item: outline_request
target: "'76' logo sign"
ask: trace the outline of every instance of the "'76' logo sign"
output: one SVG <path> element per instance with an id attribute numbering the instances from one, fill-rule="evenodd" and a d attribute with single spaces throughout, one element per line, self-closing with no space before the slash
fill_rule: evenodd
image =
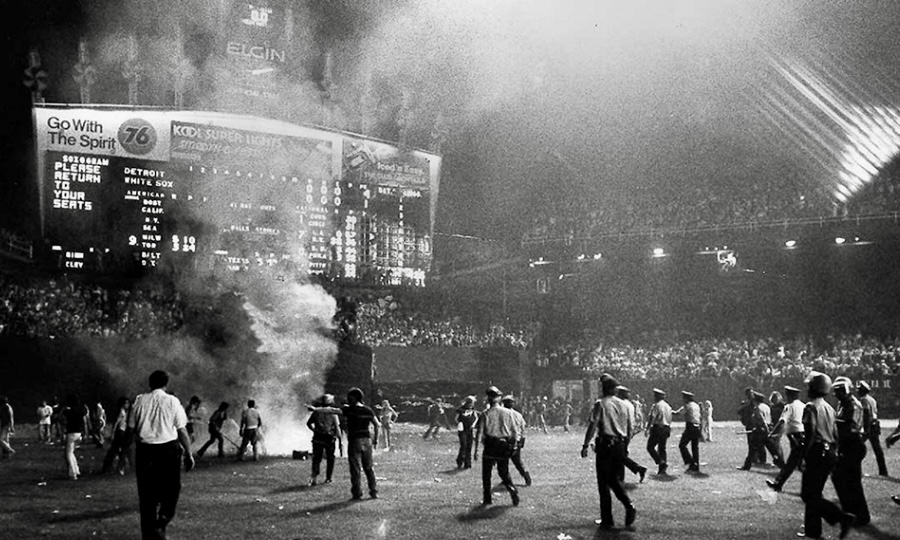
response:
<path id="1" fill-rule="evenodd" d="M 117 138 L 123 149 L 132 154 L 139 155 L 144 155 L 152 151 L 155 147 L 157 140 L 157 134 L 152 124 L 140 118 L 132 118 L 122 123 L 117 134 Z"/>

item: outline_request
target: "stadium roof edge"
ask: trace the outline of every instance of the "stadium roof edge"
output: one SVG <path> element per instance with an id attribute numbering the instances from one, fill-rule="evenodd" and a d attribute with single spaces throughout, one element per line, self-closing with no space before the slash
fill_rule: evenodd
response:
<path id="1" fill-rule="evenodd" d="M 181 109 L 172 107 L 117 104 L 87 104 L 65 103 L 42 103 L 32 105 L 36 108 L 48 108 L 71 109 L 82 108 L 104 110 L 132 110 L 137 111 L 142 110 L 165 111 L 188 113 L 192 112 L 240 116 L 245 117 L 255 117 L 263 120 L 281 122 L 288 124 L 326 131 L 333 133 L 355 137 L 399 147 L 399 141 L 392 141 L 357 133 L 314 124 L 298 123 L 275 118 L 268 118 L 256 115 L 235 113 L 229 111 L 190 109 Z M 410 150 L 419 152 L 443 158 L 443 154 L 429 150 L 410 146 Z"/>

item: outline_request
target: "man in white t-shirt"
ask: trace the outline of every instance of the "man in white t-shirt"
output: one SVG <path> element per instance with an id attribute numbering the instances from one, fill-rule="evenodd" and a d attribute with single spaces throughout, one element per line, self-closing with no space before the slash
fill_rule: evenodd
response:
<path id="1" fill-rule="evenodd" d="M 766 480 L 766 484 L 775 491 L 781 491 L 784 484 L 802 460 L 805 448 L 804 431 L 802 421 L 805 404 L 799 399 L 801 390 L 792 386 L 785 386 L 786 403 L 780 418 L 771 430 L 772 434 L 782 432 L 788 439 L 790 446 L 790 452 L 787 460 L 775 480 Z"/>
<path id="2" fill-rule="evenodd" d="M 39 420 L 39 431 L 38 435 L 40 443 L 50 443 L 51 427 L 51 419 L 53 412 L 52 407 L 48 405 L 47 401 L 45 399 L 37 409 L 37 413 Z"/>
<path id="3" fill-rule="evenodd" d="M 194 461 L 190 451 L 190 438 L 186 428 L 187 420 L 185 412 L 179 400 L 166 392 L 169 379 L 167 372 L 158 370 L 149 376 L 150 393 L 137 395 L 127 425 L 132 432 L 136 441 L 135 456 L 135 465 L 139 502 L 142 539 L 164 539 L 167 526 L 174 516 L 181 488 L 180 476 L 182 452 L 186 471 L 193 469 Z"/>

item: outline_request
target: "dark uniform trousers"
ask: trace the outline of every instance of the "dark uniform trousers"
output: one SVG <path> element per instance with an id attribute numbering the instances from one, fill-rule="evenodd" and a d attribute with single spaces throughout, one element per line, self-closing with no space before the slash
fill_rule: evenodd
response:
<path id="1" fill-rule="evenodd" d="M 818 539 L 822 534 L 822 519 L 832 525 L 838 524 L 843 514 L 841 508 L 832 502 L 824 499 L 822 494 L 824 486 L 837 461 L 836 452 L 832 445 L 826 445 L 822 443 L 816 443 L 811 447 L 809 452 L 806 456 L 806 466 L 803 473 L 801 488 L 801 498 L 805 504 L 804 525 L 805 536 Z"/>
<path id="2" fill-rule="evenodd" d="M 319 476 L 321 469 L 321 463 L 324 457 L 326 463 L 326 479 L 331 480 L 335 462 L 335 451 L 336 441 L 335 436 L 328 434 L 314 433 L 312 441 L 313 454 L 312 459 L 312 468 L 311 472 L 313 477 Z"/>
<path id="3" fill-rule="evenodd" d="M 699 455 L 699 442 L 701 433 L 699 424 L 695 424 L 687 423 L 679 443 L 679 448 L 684 464 L 689 466 L 694 469 L 698 469 L 700 460 Z M 690 454 L 687 449 L 689 444 L 691 448 Z"/>
<path id="4" fill-rule="evenodd" d="M 654 425 L 650 427 L 647 445 L 647 450 L 654 462 L 658 465 L 667 463 L 667 454 L 666 447 L 667 441 L 670 435 L 670 426 Z"/>
<path id="5" fill-rule="evenodd" d="M 459 440 L 459 449 L 456 461 L 458 468 L 471 468 L 472 464 L 472 454 L 474 442 L 474 429 L 464 429 L 457 432 Z"/>
<path id="6" fill-rule="evenodd" d="M 765 456 L 767 450 L 772 455 L 774 464 L 779 467 L 783 467 L 785 462 L 779 442 L 781 438 L 769 438 L 769 426 L 754 428 L 748 436 L 749 445 L 748 454 L 742 467 L 748 470 L 759 455 Z"/>
<path id="7" fill-rule="evenodd" d="M 803 458 L 804 442 L 804 433 L 792 433 L 787 435 L 790 447 L 790 451 L 787 460 L 776 478 L 776 483 L 781 486 L 786 482 L 793 472 L 799 465 Z"/>
<path id="8" fill-rule="evenodd" d="M 856 525 L 864 526 L 870 522 L 870 515 L 862 484 L 862 462 L 866 454 L 866 447 L 862 436 L 848 437 L 840 440 L 837 460 L 832 477 L 832 480 L 843 510 L 856 515 Z"/>
<path id="9" fill-rule="evenodd" d="M 142 538 L 146 540 L 160 538 L 156 529 L 164 528 L 174 517 L 181 487 L 180 475 L 181 467 L 181 452 L 176 440 L 161 444 L 151 444 L 137 443 L 135 453 L 135 469 L 138 491 Z"/>
<path id="10" fill-rule="evenodd" d="M 514 445 L 515 442 L 493 437 L 486 437 L 484 443 L 484 448 L 482 456 L 482 468 L 483 502 L 488 504 L 492 502 L 492 496 L 491 489 L 493 468 L 496 465 L 498 473 L 504 486 L 510 494 L 516 501 L 517 490 L 513 484 L 509 472 L 509 460 L 512 453 L 509 449 L 510 444 Z"/>
<path id="11" fill-rule="evenodd" d="M 521 455 L 521 451 L 524 445 L 524 438 L 522 438 L 517 445 L 511 456 L 511 461 L 518 472 L 523 478 L 529 478 L 529 474 L 525 468 L 522 461 Z"/>
<path id="12" fill-rule="evenodd" d="M 884 454 L 881 444 L 880 439 L 881 432 L 880 423 L 877 419 L 871 422 L 868 430 L 866 430 L 867 438 L 870 443 L 878 465 L 879 475 L 886 476 L 888 475 Z"/>
<path id="13" fill-rule="evenodd" d="M 611 491 L 615 496 L 627 509 L 633 508 L 632 503 L 624 487 L 622 478 L 624 471 L 624 462 L 627 450 L 624 439 L 603 436 L 597 438 L 595 442 L 596 460 L 596 473 L 600 500 L 601 522 L 606 526 L 613 526 Z"/>

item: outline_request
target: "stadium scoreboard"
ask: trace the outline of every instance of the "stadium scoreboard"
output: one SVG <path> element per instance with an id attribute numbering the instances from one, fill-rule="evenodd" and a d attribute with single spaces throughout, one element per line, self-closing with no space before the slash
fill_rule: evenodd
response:
<path id="1" fill-rule="evenodd" d="M 344 278 L 358 278 L 370 274 L 389 281 L 422 281 L 431 264 L 431 240 L 440 172 L 440 156 L 340 132 L 334 132 L 250 116 L 205 112 L 35 106 L 35 118 L 42 233 L 61 267 L 73 270 L 112 272 L 204 265 L 239 271 L 263 265 L 293 267 Z"/>

